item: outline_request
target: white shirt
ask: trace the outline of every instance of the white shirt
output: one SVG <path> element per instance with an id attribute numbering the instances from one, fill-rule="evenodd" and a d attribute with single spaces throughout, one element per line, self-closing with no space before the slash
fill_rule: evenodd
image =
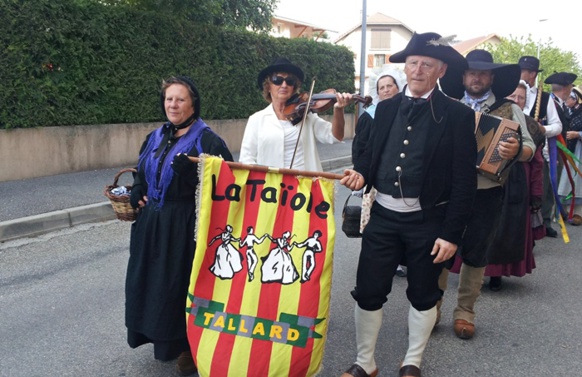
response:
<path id="1" fill-rule="evenodd" d="M 547 115 L 547 124 L 543 126 L 546 128 L 546 137 L 552 137 L 556 136 L 562 132 L 562 124 L 559 117 L 558 113 L 553 102 L 550 97 L 547 107 L 546 111 Z M 524 114 L 530 114 L 531 110 L 535 105 L 538 90 L 536 86 L 529 88 L 526 100 L 526 104 L 523 110 Z"/>
<path id="2" fill-rule="evenodd" d="M 268 105 L 265 109 L 261 110 L 250 116 L 245 129 L 240 149 L 239 162 L 247 164 L 256 164 L 279 168 L 289 168 L 285 163 L 285 131 L 280 121 L 277 117 L 272 105 Z M 333 136 L 332 129 L 332 124 L 313 113 L 308 113 L 301 136 L 301 142 L 303 150 L 304 169 L 310 171 L 323 171 L 316 144 L 316 140 L 324 144 L 332 144 L 342 142 Z M 296 168 L 295 162 L 293 168 Z"/>
<path id="3" fill-rule="evenodd" d="M 280 123 L 284 131 L 284 166 L 293 168 L 294 169 L 305 170 L 304 164 L 303 143 L 297 143 L 300 132 L 300 126 L 294 126 L 289 120 L 279 120 Z"/>

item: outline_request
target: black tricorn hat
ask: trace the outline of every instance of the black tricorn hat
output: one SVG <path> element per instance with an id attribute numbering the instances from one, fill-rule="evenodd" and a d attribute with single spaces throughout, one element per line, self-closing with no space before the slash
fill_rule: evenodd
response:
<path id="1" fill-rule="evenodd" d="M 544 71 L 539 69 L 540 62 L 540 60 L 533 56 L 523 56 L 519 58 L 518 64 L 522 70 L 527 70 L 537 72 L 541 72 Z"/>
<path id="2" fill-rule="evenodd" d="M 572 73 L 564 72 L 555 72 L 555 73 L 546 78 L 544 82 L 546 84 L 555 84 L 565 86 L 573 84 L 577 77 L 577 75 Z"/>
<path id="3" fill-rule="evenodd" d="M 432 32 L 419 34 L 414 33 L 411 39 L 405 48 L 405 49 L 390 56 L 389 60 L 393 63 L 405 63 L 406 57 L 414 55 L 426 56 L 440 60 L 449 65 L 449 67 L 462 69 L 466 68 L 466 61 L 464 57 L 452 47 L 450 45 L 448 41 L 449 38 L 444 38 L 439 34 Z"/>
<path id="4" fill-rule="evenodd" d="M 444 38 L 439 34 L 432 32 L 418 34 L 415 32 L 405 49 L 390 56 L 389 60 L 393 63 L 405 63 L 407 57 L 415 55 L 426 56 L 439 60 L 447 64 L 447 69 L 444 76 L 440 80 L 447 78 L 452 81 L 462 80 L 462 74 L 467 67 L 466 59 L 457 51 L 449 45 L 448 38 Z"/>
<path id="5" fill-rule="evenodd" d="M 518 64 L 508 64 L 494 63 L 492 55 L 486 50 L 478 49 L 470 52 L 466 57 L 468 65 L 468 69 L 479 70 L 491 70 L 495 76 L 493 82 L 491 89 L 497 99 L 503 98 L 513 93 L 518 84 L 520 79 L 521 69 Z M 463 97 L 465 89 L 462 78 L 455 75 L 452 75 L 447 77 L 443 77 L 440 81 L 442 89 L 448 96 L 459 99 Z"/>
<path id="6" fill-rule="evenodd" d="M 304 74 L 302 70 L 297 66 L 291 63 L 287 58 L 283 57 L 278 57 L 268 66 L 261 71 L 258 76 L 258 85 L 259 89 L 262 89 L 264 80 L 268 75 L 277 72 L 284 72 L 289 73 L 295 75 L 302 83 L 304 80 Z"/>

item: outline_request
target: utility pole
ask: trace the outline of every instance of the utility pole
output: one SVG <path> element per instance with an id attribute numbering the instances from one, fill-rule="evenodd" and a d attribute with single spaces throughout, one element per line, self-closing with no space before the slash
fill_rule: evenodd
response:
<path id="1" fill-rule="evenodd" d="M 361 34 L 361 48 L 360 71 L 360 95 L 365 96 L 365 85 L 366 77 L 365 73 L 367 56 L 366 55 L 366 32 L 367 22 L 366 12 L 367 14 L 366 5 L 366 0 L 362 0 L 362 11 Z M 358 117 L 363 111 L 363 104 L 359 102 L 358 107 Z"/>

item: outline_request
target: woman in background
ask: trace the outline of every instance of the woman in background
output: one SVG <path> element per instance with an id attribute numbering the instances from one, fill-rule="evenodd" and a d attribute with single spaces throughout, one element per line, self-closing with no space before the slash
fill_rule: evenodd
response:
<path id="1" fill-rule="evenodd" d="M 491 260 L 499 259 L 503 260 L 505 255 L 513 255 L 512 251 L 519 250 L 521 258 L 511 263 L 491 263 L 486 266 L 485 275 L 490 277 L 489 286 L 490 291 L 499 291 L 502 287 L 502 276 L 512 276 L 521 277 L 532 272 L 535 267 L 535 261 L 533 251 L 535 241 L 545 237 L 545 230 L 542 219 L 538 222 L 539 227 L 532 223 L 531 219 L 540 213 L 543 190 L 542 168 L 543 164 L 542 147 L 545 139 L 538 130 L 540 125 L 532 118 L 525 114 L 529 132 L 536 145 L 536 151 L 530 162 L 518 162 L 513 166 L 504 188 L 504 195 L 515 195 L 519 196 L 526 195 L 525 207 L 514 203 L 509 204 L 504 201 L 504 206 L 514 206 L 502 209 L 504 212 L 523 211 L 522 213 L 518 213 L 513 222 L 508 224 L 511 230 L 515 230 L 513 239 L 524 241 L 521 247 L 517 242 L 511 243 L 511 241 L 502 237 L 499 232 L 487 253 Z M 528 91 L 527 84 L 521 80 L 513 93 L 506 98 L 515 102 L 523 111 L 526 101 L 526 96 Z M 534 225 L 537 228 L 541 227 L 542 233 L 533 229 Z M 517 169 L 523 170 L 523 174 L 517 174 Z M 516 232 L 524 232 L 523 238 Z"/>
<path id="2" fill-rule="evenodd" d="M 370 135 L 370 131 L 373 121 L 377 104 L 381 101 L 391 98 L 398 93 L 401 92 L 406 84 L 406 79 L 404 73 L 396 69 L 390 68 L 380 72 L 370 90 L 374 102 L 362 114 L 359 118 L 356 126 L 354 138 L 352 144 L 352 160 L 356 160 L 363 152 Z"/>
<path id="3" fill-rule="evenodd" d="M 582 90 L 577 87 L 573 87 L 569 98 L 566 102 L 570 109 L 571 119 L 566 136 L 568 149 L 574 154 L 579 161 L 582 161 Z M 566 199 L 573 192 L 575 199 L 574 215 L 569 222 L 574 225 L 582 225 L 582 219 L 580 216 L 582 213 L 582 178 L 570 165 L 570 171 L 572 175 L 573 185 L 571 184 L 564 166 L 559 182 L 558 193 L 562 199 L 564 210 L 569 213 L 569 207 L 571 203 L 571 199 Z M 577 168 L 582 171 L 582 164 L 576 163 Z"/>

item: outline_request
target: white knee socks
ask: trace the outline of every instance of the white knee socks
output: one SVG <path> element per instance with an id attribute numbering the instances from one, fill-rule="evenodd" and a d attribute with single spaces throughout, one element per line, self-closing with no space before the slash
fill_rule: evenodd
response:
<path id="1" fill-rule="evenodd" d="M 360 308 L 356 303 L 355 308 L 356 338 L 357 346 L 357 356 L 356 363 L 359 365 L 369 374 L 377 369 L 374 357 L 375 347 L 382 322 L 382 309 L 374 311 L 367 311 Z"/>
<path id="2" fill-rule="evenodd" d="M 431 333 L 436 321 L 437 314 L 437 310 L 436 306 L 426 311 L 419 311 L 410 306 L 408 319 L 409 333 L 409 347 L 402 365 L 413 365 L 419 367 L 421 362 L 423 353 L 429 339 Z"/>

